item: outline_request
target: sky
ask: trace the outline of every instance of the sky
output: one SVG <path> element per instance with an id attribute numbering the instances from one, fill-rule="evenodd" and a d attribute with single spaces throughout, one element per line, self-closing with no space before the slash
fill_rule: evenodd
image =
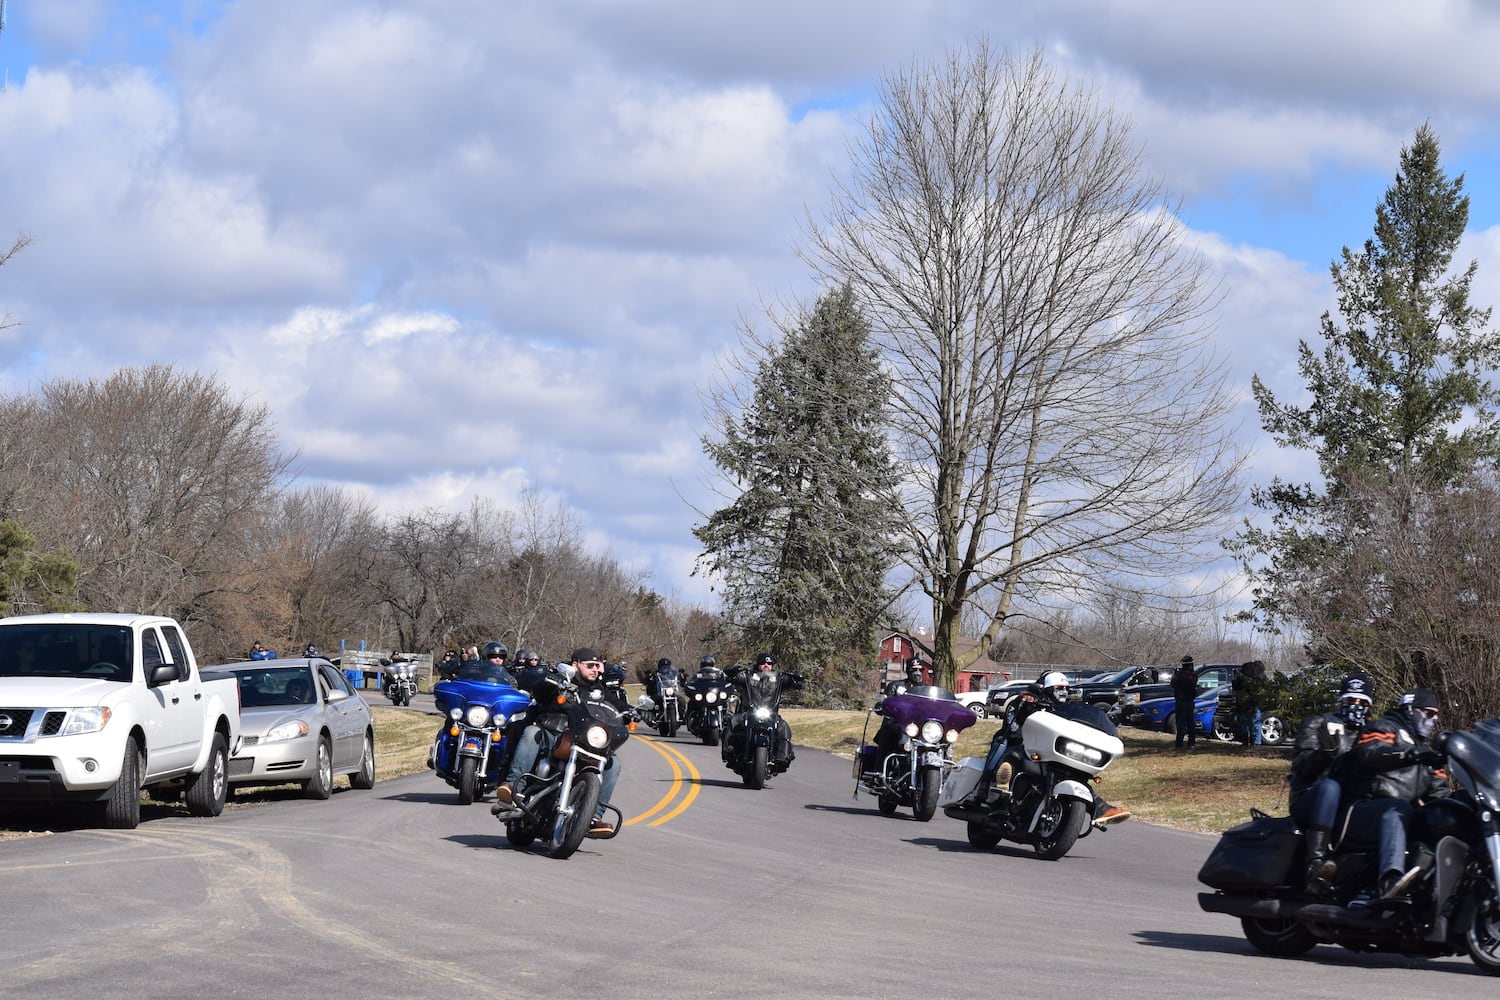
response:
<path id="1" fill-rule="evenodd" d="M 985 39 L 1013 52 L 1041 48 L 1050 63 L 1130 117 L 1145 167 L 1181 202 L 1180 220 L 1223 281 L 1213 336 L 1242 402 L 1236 414 L 1256 483 L 1306 470 L 1306 460 L 1262 439 L 1248 383 L 1256 373 L 1283 399 L 1297 399 L 1296 343 L 1318 344 L 1318 316 L 1334 307 L 1328 265 L 1372 235 L 1375 206 L 1394 178 L 1401 148 L 1426 121 L 1440 138 L 1445 169 L 1464 175 L 1472 213 L 1458 262 L 1479 261 L 1474 301 L 1500 302 L 1500 75 L 1489 69 L 1500 46 L 1500 12 L 1462 0 L 1267 0 L 1252 6 L 1184 0 L 760 0 L 573 0 L 6 0 L 0 51 L 0 250 L 24 233 L 34 242 L 0 270 L 0 314 L 21 325 L 0 332 L 0 393 L 25 392 L 52 378 L 102 378 L 118 368 L 163 362 L 214 375 L 231 393 L 268 407 L 301 484 L 328 483 L 365 492 L 384 512 L 466 509 L 476 495 L 506 506 L 527 488 L 577 511 L 589 546 L 647 574 L 649 585 L 668 598 L 712 605 L 691 529 L 722 501 L 702 449 L 703 396 L 746 322 L 766 327 L 766 308 L 813 300 L 819 289 L 797 251 L 805 218 L 824 209 L 884 75 Z"/>

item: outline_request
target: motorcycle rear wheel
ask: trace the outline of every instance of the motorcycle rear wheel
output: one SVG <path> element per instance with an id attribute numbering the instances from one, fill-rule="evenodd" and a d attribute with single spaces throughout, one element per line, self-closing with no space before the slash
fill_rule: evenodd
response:
<path id="1" fill-rule="evenodd" d="M 1276 957 L 1295 957 L 1304 954 L 1318 944 L 1315 936 L 1300 923 L 1282 918 L 1263 918 L 1241 917 L 1242 929 L 1248 942 L 1260 953 Z"/>
<path id="2" fill-rule="evenodd" d="M 752 756 L 742 775 L 745 786 L 757 790 L 764 788 L 768 769 L 768 748 L 758 745 L 752 748 Z"/>
<path id="3" fill-rule="evenodd" d="M 1066 855 L 1076 841 L 1084 818 L 1085 804 L 1077 799 L 1055 799 L 1044 807 L 1043 815 L 1037 826 L 1034 848 L 1037 855 L 1046 860 L 1056 860 Z"/>
<path id="4" fill-rule="evenodd" d="M 477 768 L 478 762 L 476 758 L 466 757 L 461 760 L 457 790 L 459 805 L 469 805 L 475 801 L 478 784 Z"/>
<path id="5" fill-rule="evenodd" d="M 941 780 L 941 769 L 934 767 L 924 767 L 919 770 L 918 775 L 914 808 L 914 819 L 923 822 L 931 821 L 936 812 Z"/>
<path id="6" fill-rule="evenodd" d="M 572 813 L 551 852 L 551 858 L 566 859 L 576 852 L 593 822 L 601 790 L 601 776 L 595 771 L 582 771 L 575 776 L 568 803 L 572 809 Z"/>
<path id="7" fill-rule="evenodd" d="M 1472 921 L 1465 935 L 1466 946 L 1471 959 L 1478 968 L 1489 975 L 1500 975 L 1500 907 L 1493 898 L 1476 907 Z"/>

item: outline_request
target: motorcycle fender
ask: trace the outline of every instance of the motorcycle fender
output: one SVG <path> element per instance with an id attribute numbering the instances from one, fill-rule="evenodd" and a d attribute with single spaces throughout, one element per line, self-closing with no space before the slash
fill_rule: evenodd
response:
<path id="1" fill-rule="evenodd" d="M 1063 797 L 1076 798 L 1087 804 L 1092 804 L 1094 796 L 1090 788 L 1084 783 L 1071 779 L 1066 779 L 1056 783 L 1054 790 L 1054 797 Z"/>
<path id="2" fill-rule="evenodd" d="M 918 756 L 918 766 L 923 767 L 941 767 L 944 761 L 944 756 L 941 751 L 933 750 L 921 751 Z"/>
<path id="3" fill-rule="evenodd" d="M 483 755 L 483 746 L 478 737 L 468 736 L 464 738 L 459 750 L 460 757 L 478 757 Z"/>

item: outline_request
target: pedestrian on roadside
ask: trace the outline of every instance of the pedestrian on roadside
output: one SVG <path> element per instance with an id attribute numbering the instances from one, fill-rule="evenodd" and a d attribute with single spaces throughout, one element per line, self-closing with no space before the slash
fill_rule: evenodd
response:
<path id="1" fill-rule="evenodd" d="M 1172 675 L 1171 682 L 1174 699 L 1174 710 L 1176 726 L 1175 749 L 1182 749 L 1186 737 L 1188 749 L 1195 748 L 1197 727 L 1194 704 L 1197 694 L 1197 673 L 1192 655 L 1184 655 Z"/>

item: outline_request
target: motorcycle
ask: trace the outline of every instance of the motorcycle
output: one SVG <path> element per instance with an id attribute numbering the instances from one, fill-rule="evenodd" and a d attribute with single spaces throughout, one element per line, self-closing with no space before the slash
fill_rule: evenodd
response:
<path id="1" fill-rule="evenodd" d="M 740 775 L 746 788 L 762 789 L 771 777 L 787 770 L 793 757 L 789 734 L 782 731 L 784 724 L 779 715 L 779 702 L 783 686 L 794 688 L 802 685 L 802 676 L 789 672 L 748 670 L 735 681 L 745 689 L 740 701 L 740 711 L 733 716 L 730 727 L 722 742 L 721 755 L 726 766 Z"/>
<path id="2" fill-rule="evenodd" d="M 508 747 L 505 728 L 513 719 L 524 714 L 532 701 L 527 694 L 510 685 L 484 680 L 450 678 L 440 681 L 433 689 L 434 701 L 449 723 L 436 736 L 431 765 L 439 776 L 457 790 L 460 804 L 467 805 L 493 791 L 504 779 Z"/>
<path id="3" fill-rule="evenodd" d="M 397 707 L 410 705 L 412 697 L 417 693 L 418 682 L 416 665 L 408 661 L 394 661 L 383 666 L 384 676 L 383 694 Z"/>
<path id="4" fill-rule="evenodd" d="M 1093 831 L 1092 817 L 1095 799 L 1089 783 L 1125 750 L 1114 726 L 1101 709 L 1079 703 L 1069 703 L 1031 713 L 1021 725 L 1022 748 L 1008 747 L 1003 761 L 1010 766 L 1010 777 L 1004 788 L 978 787 L 985 762 L 965 757 L 948 773 L 938 800 L 944 815 L 967 822 L 967 838 L 973 847 L 987 851 L 1003 840 L 1030 846 L 1040 858 L 1053 861 L 1066 855 L 1078 839 Z M 1004 727 L 994 735 L 997 743 L 1006 739 Z"/>
<path id="5" fill-rule="evenodd" d="M 515 797 L 509 809 L 497 805 L 492 811 L 505 826 L 510 845 L 523 849 L 545 835 L 550 845 L 549 856 L 565 860 L 577 850 L 590 828 L 600 804 L 603 770 L 627 740 L 636 723 L 609 701 L 581 698 L 577 686 L 552 676 L 539 685 L 534 695 L 538 703 L 557 698 L 567 707 L 567 728 L 559 734 L 551 753 L 539 756 L 534 769 L 516 782 Z M 623 816 L 615 806 L 606 804 L 604 810 L 614 814 L 613 832 L 596 839 L 611 839 L 621 831 Z"/>
<path id="6" fill-rule="evenodd" d="M 902 806 L 913 808 L 914 819 L 925 822 L 935 816 L 943 775 L 952 765 L 951 752 L 960 732 L 976 723 L 978 717 L 945 688 L 919 684 L 883 698 L 880 710 L 901 735 L 900 752 L 886 753 L 880 746 L 863 738 L 855 759 L 855 798 L 861 789 L 876 796 L 880 815 L 893 815 Z M 874 708 L 866 718 L 867 735 Z"/>
<path id="7" fill-rule="evenodd" d="M 1300 956 L 1322 942 L 1355 950 L 1431 956 L 1467 953 L 1474 964 L 1487 974 L 1500 976 L 1500 719 L 1478 723 L 1474 730 L 1440 733 L 1432 748 L 1445 755 L 1461 790 L 1450 797 L 1433 800 L 1415 809 L 1408 827 L 1409 855 L 1422 872 L 1408 895 L 1370 899 L 1367 894 L 1378 870 L 1378 842 L 1362 840 L 1363 831 L 1346 830 L 1335 850 L 1336 873 L 1329 891 L 1315 896 L 1306 891 L 1304 837 L 1292 819 L 1252 811 L 1252 820 L 1224 832 L 1197 878 L 1215 891 L 1198 894 L 1202 910 L 1239 917 L 1246 940 L 1262 954 L 1283 957 Z"/>
<path id="8" fill-rule="evenodd" d="M 701 670 L 683 684 L 685 706 L 683 723 L 693 735 L 698 736 L 704 745 L 714 746 L 719 744 L 724 730 L 725 712 L 730 692 L 727 676 L 721 671 L 705 672 Z"/>

